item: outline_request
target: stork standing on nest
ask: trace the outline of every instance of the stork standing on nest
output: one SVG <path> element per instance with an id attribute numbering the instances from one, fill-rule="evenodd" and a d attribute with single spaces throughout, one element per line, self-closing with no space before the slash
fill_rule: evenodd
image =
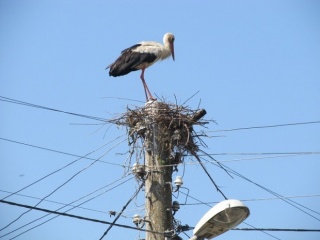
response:
<path id="1" fill-rule="evenodd" d="M 147 68 L 159 60 L 163 60 L 171 56 L 174 61 L 174 42 L 175 38 L 172 33 L 166 33 L 163 38 L 164 45 L 160 44 L 162 43 L 147 41 L 141 42 L 130 47 L 122 51 L 121 54 L 115 62 L 109 65 L 106 69 L 110 68 L 109 75 L 115 77 L 125 75 L 133 71 L 142 70 L 140 77 L 142 81 L 147 100 L 155 100 L 150 91 L 148 87 L 144 78 L 144 73 L 146 68 Z"/>

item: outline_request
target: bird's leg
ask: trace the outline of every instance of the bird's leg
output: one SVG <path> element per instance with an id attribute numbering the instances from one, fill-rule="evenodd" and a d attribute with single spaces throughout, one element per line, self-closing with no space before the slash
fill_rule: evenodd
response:
<path id="1" fill-rule="evenodd" d="M 145 93 L 146 97 L 146 101 L 148 101 L 148 97 L 146 89 L 146 85 L 144 79 L 144 70 L 146 69 L 142 69 L 142 73 L 141 73 L 140 77 L 142 81 Z"/>
<path id="2" fill-rule="evenodd" d="M 147 102 L 150 98 L 150 100 L 155 100 L 157 99 L 153 97 L 146 83 L 144 78 L 144 74 L 145 68 L 142 68 L 142 72 L 140 76 L 141 79 L 143 84 L 146 96 L 146 97 Z"/>

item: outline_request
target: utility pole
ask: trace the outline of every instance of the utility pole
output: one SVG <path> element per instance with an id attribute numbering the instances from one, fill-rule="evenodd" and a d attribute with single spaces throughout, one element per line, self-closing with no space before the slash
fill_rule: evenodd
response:
<path id="1" fill-rule="evenodd" d="M 172 185 L 171 187 L 173 168 L 170 161 L 171 150 L 168 137 L 170 134 L 163 130 L 167 129 L 163 122 L 155 120 L 159 114 L 169 110 L 169 107 L 163 103 L 155 101 L 146 103 L 145 109 L 147 113 L 147 120 L 145 142 L 145 167 L 146 173 L 145 188 L 146 200 L 145 200 L 147 220 L 145 229 L 160 232 L 171 231 L 173 227 L 172 224 L 173 219 L 172 214 Z M 165 237 L 155 233 L 147 232 L 146 236 L 146 240 L 163 240 Z"/>
<path id="2" fill-rule="evenodd" d="M 176 233 L 178 227 L 173 217 L 173 213 L 175 213 L 179 207 L 179 203 L 172 204 L 172 192 L 178 191 L 183 182 L 181 178 L 175 181 L 175 188 L 172 184 L 172 177 L 173 171 L 178 171 L 177 166 L 183 162 L 183 156 L 189 154 L 196 156 L 199 149 L 198 141 L 199 137 L 192 127 L 196 124 L 201 126 L 209 122 L 198 121 L 207 113 L 204 109 L 196 110 L 191 110 L 187 107 L 155 101 L 148 101 L 143 108 L 133 109 L 129 109 L 122 119 L 115 120 L 117 124 L 121 124 L 129 127 L 130 145 L 133 146 L 132 153 L 139 150 L 134 147 L 138 140 L 142 141 L 145 156 L 143 166 L 137 160 L 132 170 L 138 180 L 144 181 L 145 187 L 145 203 L 146 211 L 145 216 L 142 220 L 139 215 L 134 216 L 133 222 L 140 227 L 146 226 L 146 240 L 170 240 Z"/>

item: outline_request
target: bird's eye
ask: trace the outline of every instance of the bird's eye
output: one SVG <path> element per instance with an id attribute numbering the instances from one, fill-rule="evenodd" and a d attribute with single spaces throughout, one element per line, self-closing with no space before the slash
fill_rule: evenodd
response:
<path id="1" fill-rule="evenodd" d="M 175 39 L 173 36 L 171 40 L 173 43 Z"/>

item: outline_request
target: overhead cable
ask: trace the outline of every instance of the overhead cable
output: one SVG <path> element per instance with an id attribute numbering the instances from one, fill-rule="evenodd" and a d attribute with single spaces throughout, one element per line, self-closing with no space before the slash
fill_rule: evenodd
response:
<path id="1" fill-rule="evenodd" d="M 85 201 L 74 206 L 71 204 L 73 204 L 97 192 L 104 188 L 106 188 L 128 176 L 124 176 L 115 181 L 86 195 L 63 206 L 55 210 L 56 212 L 68 206 L 72 207 L 62 213 L 66 213 L 74 209 L 79 207 L 88 202 L 116 188 L 134 178 L 132 177 L 102 192 L 97 195 L 86 200 Z M 0 236 L 0 238 L 1 238 L 19 230 L 29 225 L 46 217 L 52 213 L 48 213 L 48 214 L 33 220 L 5 234 Z M 26 233 L 60 216 L 61 215 L 55 215 L 55 216 L 30 228 L 15 236 L 10 239 L 13 239 Z"/>
<path id="2" fill-rule="evenodd" d="M 37 108 L 45 110 L 53 111 L 55 112 L 62 113 L 75 116 L 86 118 L 103 122 L 108 122 L 107 120 L 103 118 L 86 115 L 75 113 L 64 111 L 56 109 L 43 106 L 30 103 L 5 97 L 4 96 L 0 96 L 0 101 L 16 104 L 30 107 Z"/>
<path id="3" fill-rule="evenodd" d="M 224 132 L 233 131 L 246 130 L 257 129 L 268 128 L 285 127 L 289 126 L 304 125 L 315 124 L 319 124 L 320 122 L 320 121 L 311 121 L 307 122 L 303 122 L 291 123 L 280 124 L 272 125 L 256 126 L 246 127 L 236 128 L 230 129 L 218 130 L 206 131 L 209 132 Z"/>
<path id="4" fill-rule="evenodd" d="M 74 218 L 81 219 L 79 220 L 84 220 L 94 222 L 111 225 L 124 228 L 142 231 L 154 233 L 163 235 L 165 233 L 153 231 L 130 226 L 101 220 L 89 218 L 81 216 L 71 214 L 60 212 L 54 211 L 47 209 L 36 207 L 35 207 L 28 205 L 18 203 L 4 200 L 0 200 L 0 203 L 2 203 L 20 207 L 27 208 L 39 211 L 46 212 L 52 214 Z"/>
<path id="5" fill-rule="evenodd" d="M 47 198 L 56 192 L 68 183 L 78 175 L 86 170 L 92 166 L 101 158 L 109 152 L 115 147 L 119 145 L 120 144 L 118 143 L 113 146 L 105 153 L 95 161 L 92 162 L 92 163 L 85 167 L 80 170 L 74 174 L 68 179 L 63 183 L 56 188 L 51 192 L 40 200 L 34 207 L 36 207 Z M 48 176 L 53 175 L 51 174 L 55 173 L 70 165 L 81 159 L 82 158 L 80 158 L 65 166 L 65 167 L 61 168 L 33 183 L 19 190 L 19 191 L 14 192 L 17 193 L 28 187 L 29 187 L 39 181 L 42 180 Z M 4 230 L 15 222 L 17 221 L 24 215 L 31 211 L 33 209 L 29 209 L 21 214 L 15 219 L 13 220 L 5 226 L 0 229 L 0 231 Z M 6 197 L 2 199 L 4 199 L 8 198 L 10 195 Z M 113 141 L 119 138 L 120 137 L 118 137 L 113 140 Z M 120 142 L 120 143 L 126 141 L 124 140 Z"/>
<path id="6" fill-rule="evenodd" d="M 74 157 L 77 157 L 81 159 L 87 159 L 92 161 L 96 161 L 112 165 L 124 167 L 123 165 L 115 163 L 107 162 L 102 160 L 98 160 L 93 158 L 88 157 L 88 155 L 92 154 L 92 152 L 83 156 L 74 154 L 61 151 L 48 148 L 35 145 L 18 141 L 10 139 L 0 137 L 0 141 L 1 140 L 13 143 L 22 145 L 39 149 L 52 152 L 66 155 Z M 106 146 L 108 143 L 102 146 L 102 147 Z M 101 148 L 100 146 L 99 150 Z"/>
<path id="7" fill-rule="evenodd" d="M 99 240 L 101 240 L 106 236 L 109 231 L 115 224 L 118 219 L 126 208 L 130 203 L 137 195 L 140 191 L 144 185 L 144 181 L 143 183 L 141 183 L 139 187 L 133 195 L 123 207 L 121 211 L 118 214 L 114 220 L 110 225 L 108 228 L 103 234 Z"/>

